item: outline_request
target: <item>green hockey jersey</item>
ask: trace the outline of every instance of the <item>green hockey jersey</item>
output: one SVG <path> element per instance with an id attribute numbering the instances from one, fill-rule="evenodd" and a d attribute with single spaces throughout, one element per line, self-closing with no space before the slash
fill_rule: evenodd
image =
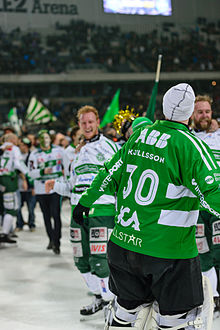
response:
<path id="1" fill-rule="evenodd" d="M 80 203 L 85 206 L 90 207 L 96 199 L 105 193 L 113 194 L 116 190 L 118 210 L 115 219 L 115 226 L 110 239 L 116 244 L 128 250 L 156 257 L 182 259 L 195 257 L 198 253 L 195 238 L 195 227 L 198 217 L 199 205 L 216 216 L 220 218 L 220 193 L 219 189 L 220 175 L 220 170 L 212 153 L 207 145 L 191 133 L 186 125 L 179 123 L 165 120 L 157 121 L 150 127 L 138 129 L 131 137 L 121 150 L 116 153 L 109 162 L 105 163 L 105 168 L 101 169 L 91 185 L 80 199 Z"/>

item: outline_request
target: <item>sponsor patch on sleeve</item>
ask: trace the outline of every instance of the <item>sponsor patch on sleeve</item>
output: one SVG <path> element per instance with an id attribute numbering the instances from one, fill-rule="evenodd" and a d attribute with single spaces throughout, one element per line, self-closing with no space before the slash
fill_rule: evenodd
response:
<path id="1" fill-rule="evenodd" d="M 90 243 L 90 253 L 93 254 L 106 254 L 107 248 L 107 243 Z"/>
<path id="2" fill-rule="evenodd" d="M 213 235 L 220 234 L 220 220 L 213 222 L 212 227 Z"/>
<path id="3" fill-rule="evenodd" d="M 82 247 L 81 243 L 72 243 L 73 252 L 73 256 L 76 257 L 81 257 L 83 256 Z"/>
<path id="4" fill-rule="evenodd" d="M 199 222 L 196 226 L 196 237 L 201 237 L 205 236 L 204 225 L 205 224 L 199 224 Z"/>
<path id="5" fill-rule="evenodd" d="M 209 249 L 206 237 L 202 237 L 204 238 L 196 238 L 196 242 L 198 251 L 201 255 L 202 254 L 209 252 Z"/>
<path id="6" fill-rule="evenodd" d="M 220 235 L 218 235 L 213 237 L 212 236 L 212 241 L 213 245 L 219 245 L 220 243 Z"/>
<path id="7" fill-rule="evenodd" d="M 105 227 L 92 227 L 94 228 L 90 228 L 90 241 L 107 241 L 107 228 Z"/>
<path id="8" fill-rule="evenodd" d="M 81 241 L 81 229 L 79 228 L 74 228 L 70 227 L 70 237 L 71 241 Z"/>

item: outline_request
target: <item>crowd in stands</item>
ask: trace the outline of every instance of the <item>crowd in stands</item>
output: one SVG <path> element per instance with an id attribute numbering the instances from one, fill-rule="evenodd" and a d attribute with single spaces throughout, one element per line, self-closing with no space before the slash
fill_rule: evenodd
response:
<path id="1" fill-rule="evenodd" d="M 219 24 L 203 22 L 197 21 L 193 27 L 182 27 L 177 29 L 172 23 L 165 23 L 150 32 L 142 34 L 135 32 L 124 32 L 117 26 L 102 26 L 90 23 L 80 20 L 71 20 L 69 24 L 63 25 L 57 23 L 54 29 L 54 34 L 44 35 L 38 32 L 25 32 L 17 28 L 7 33 L 0 28 L 0 43 L 1 47 L 0 62 L 0 74 L 8 73 L 27 74 L 68 73 L 74 70 L 81 69 L 98 69 L 108 72 L 155 72 L 155 59 L 159 53 L 164 55 L 165 60 L 163 66 L 163 71 L 203 71 L 207 70 L 211 71 L 220 70 L 220 31 Z"/>

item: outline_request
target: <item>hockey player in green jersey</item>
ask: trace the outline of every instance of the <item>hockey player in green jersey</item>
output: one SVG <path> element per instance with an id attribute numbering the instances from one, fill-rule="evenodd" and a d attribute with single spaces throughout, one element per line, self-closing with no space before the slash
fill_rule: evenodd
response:
<path id="1" fill-rule="evenodd" d="M 220 201 L 219 180 L 220 170 L 208 146 L 189 132 L 188 121 L 193 112 L 195 97 L 192 87 L 186 83 L 182 83 L 170 88 L 163 97 L 163 112 L 166 120 L 157 121 L 150 127 L 141 128 L 135 131 L 128 141 L 99 172 L 92 184 L 83 194 L 72 215 L 77 223 L 83 224 L 84 220 L 83 215 L 87 212 L 97 198 L 104 194 L 117 192 L 117 213 L 115 219 L 115 226 L 108 244 L 108 259 L 110 270 L 109 288 L 117 297 L 108 315 L 105 329 L 115 329 L 132 326 L 137 329 L 144 329 L 149 318 L 154 323 L 146 328 L 195 329 L 198 325 L 202 329 L 211 329 L 212 313 L 212 307 L 209 281 L 204 281 L 204 286 L 208 294 L 203 295 L 202 278 L 195 237 L 195 233 L 200 203 L 204 209 L 220 218 Z M 152 311 L 153 317 L 149 317 Z"/>

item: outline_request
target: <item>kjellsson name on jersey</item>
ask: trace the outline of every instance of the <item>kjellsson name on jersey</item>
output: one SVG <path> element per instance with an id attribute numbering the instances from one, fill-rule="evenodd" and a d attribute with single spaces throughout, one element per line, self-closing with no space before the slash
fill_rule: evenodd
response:
<path id="1" fill-rule="evenodd" d="M 156 162 L 164 163 L 165 162 L 165 158 L 163 157 L 158 156 L 160 155 L 156 155 L 152 153 L 142 151 L 138 149 L 132 150 L 134 149 L 129 149 L 128 152 L 129 155 L 138 156 L 138 157 L 147 158 Z"/>

